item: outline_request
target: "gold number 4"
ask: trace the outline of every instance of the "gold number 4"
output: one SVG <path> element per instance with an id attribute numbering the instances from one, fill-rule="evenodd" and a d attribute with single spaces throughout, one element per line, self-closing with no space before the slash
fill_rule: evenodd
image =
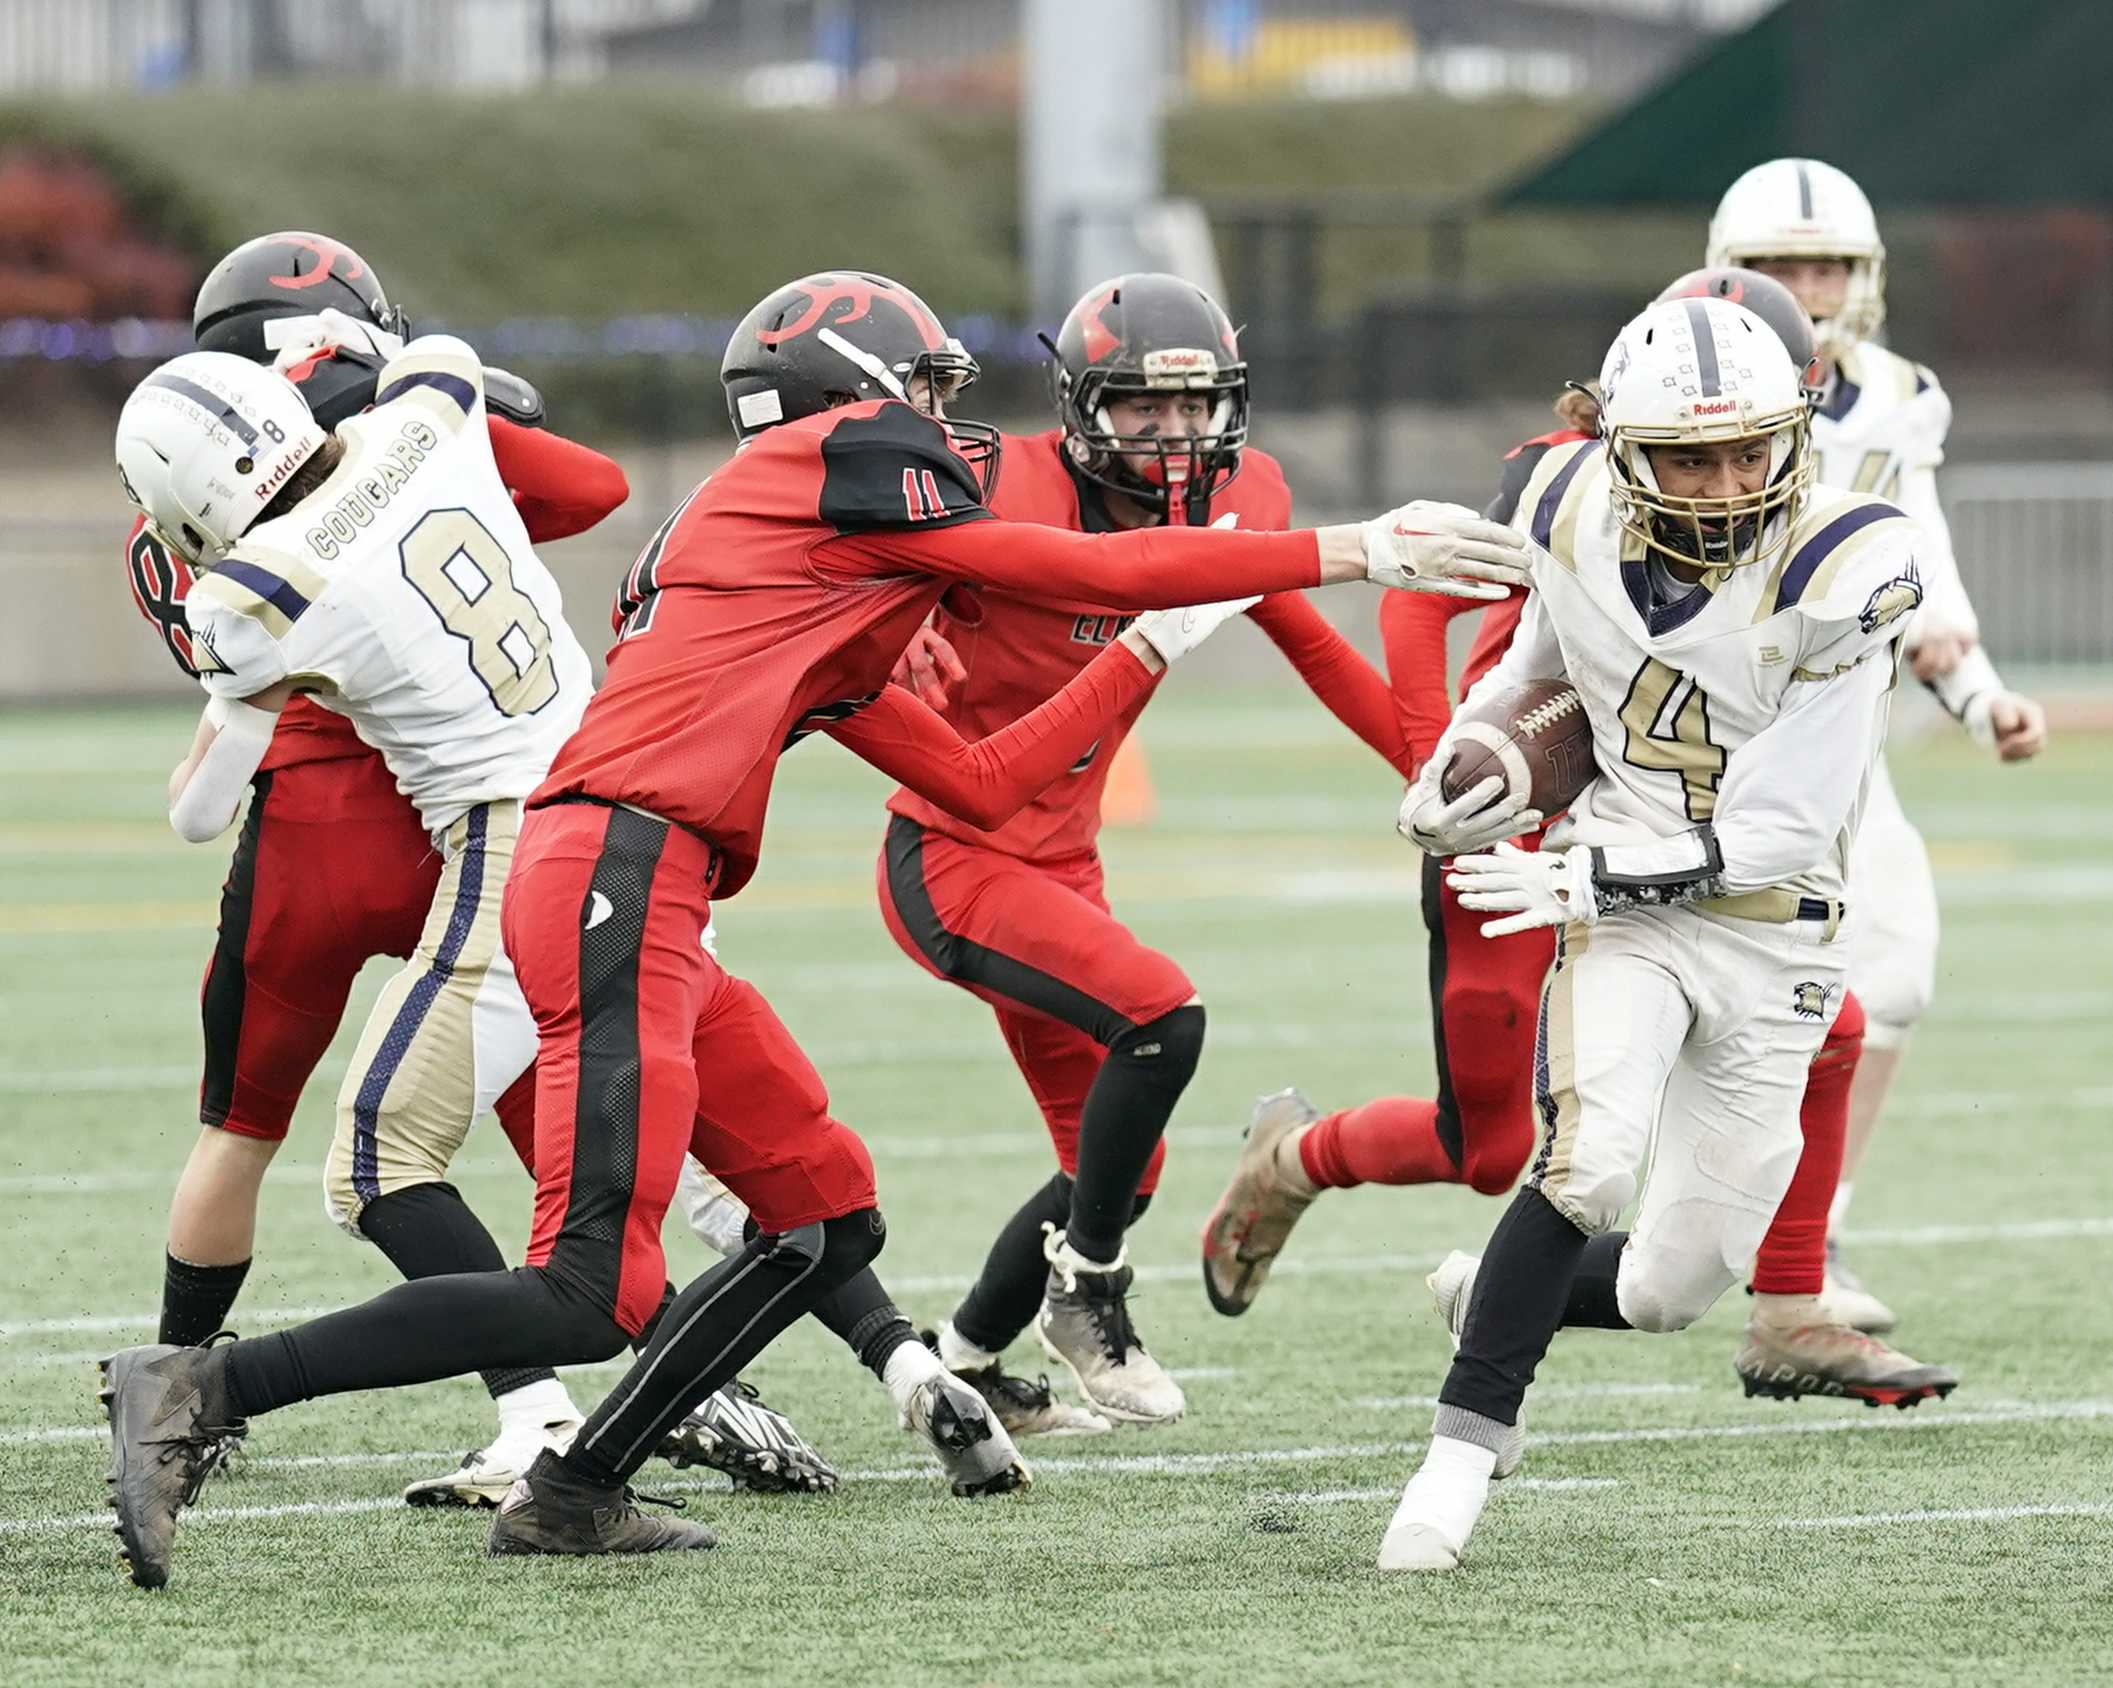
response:
<path id="1" fill-rule="evenodd" d="M 1726 765 L 1726 751 L 1711 740 L 1708 701 L 1699 686 L 1656 658 L 1647 658 L 1633 679 L 1619 715 L 1625 728 L 1624 759 L 1634 767 L 1680 774 L 1687 816 L 1700 822 L 1712 817 L 1718 788 Z"/>
<path id="2" fill-rule="evenodd" d="M 399 546 L 405 579 L 425 598 L 449 633 L 467 644 L 470 665 L 501 713 L 510 717 L 538 712 L 558 693 L 559 685 L 550 651 L 551 630 L 532 600 L 513 583 L 511 560 L 502 543 L 468 509 L 450 508 L 428 512 L 408 533 Z"/>

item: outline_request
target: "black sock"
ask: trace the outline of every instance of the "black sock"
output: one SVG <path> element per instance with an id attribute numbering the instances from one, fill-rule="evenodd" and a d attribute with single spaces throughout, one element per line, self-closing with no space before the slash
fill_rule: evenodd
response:
<path id="1" fill-rule="evenodd" d="M 1563 1326 L 1614 1329 L 1633 1329 L 1619 1309 L 1617 1292 L 1619 1264 L 1629 1233 L 1615 1231 L 1588 1239 L 1573 1278 L 1562 1319 Z"/>
<path id="2" fill-rule="evenodd" d="M 1141 1179 L 1178 1099 L 1195 1071 L 1203 1043 L 1205 1015 L 1201 1004 L 1189 1004 L 1117 1036 L 1085 1100 L 1080 1126 L 1078 1161 L 1067 1232 L 1071 1247 L 1091 1261 L 1110 1262 L 1119 1255 Z"/>
<path id="3" fill-rule="evenodd" d="M 250 1259 L 223 1265 L 199 1265 L 167 1253 L 158 1342 L 196 1347 L 222 1328 L 250 1268 Z"/>
<path id="4" fill-rule="evenodd" d="M 1478 1270 L 1458 1352 L 1438 1397 L 1442 1404 L 1467 1409 L 1502 1424 L 1515 1424 L 1520 1404 L 1562 1316 L 1572 1279 L 1588 1239 L 1534 1188 L 1521 1188 L 1494 1230 Z"/>
<path id="5" fill-rule="evenodd" d="M 814 1316 L 848 1345 L 861 1363 L 883 1378 L 888 1358 L 904 1343 L 918 1340 L 913 1325 L 891 1299 L 870 1266 L 822 1298 L 813 1309 Z"/>
<path id="6" fill-rule="evenodd" d="M 563 1463 L 579 1480 L 604 1488 L 619 1486 L 647 1460 L 667 1433 L 696 1403 L 731 1379 L 789 1325 L 876 1257 L 886 1233 L 878 1210 L 869 1208 L 781 1235 L 759 1235 L 679 1293 L 643 1354 L 583 1425 Z"/>
<path id="7" fill-rule="evenodd" d="M 431 1277 L 398 1285 L 369 1301 L 276 1334 L 217 1348 L 236 1414 L 248 1416 L 321 1396 L 434 1381 L 480 1369 L 525 1370 L 606 1360 L 621 1352 L 627 1339 L 603 1300 L 542 1268 Z"/>
<path id="8" fill-rule="evenodd" d="M 406 1279 L 413 1280 L 456 1274 L 505 1272 L 506 1262 L 493 1238 L 451 1184 L 437 1181 L 413 1185 L 366 1202 L 357 1221 L 361 1233 L 376 1245 Z M 482 1372 L 481 1379 L 493 1398 L 556 1375 L 548 1366 Z"/>
<path id="9" fill-rule="evenodd" d="M 956 1332 L 978 1348 L 1000 1354 L 1027 1328 L 1041 1304 L 1049 1271 L 1044 1250 L 1044 1224 L 1064 1228 L 1070 1221 L 1074 1181 L 1061 1170 L 1030 1196 L 1001 1229 L 978 1276 L 951 1319 Z"/>

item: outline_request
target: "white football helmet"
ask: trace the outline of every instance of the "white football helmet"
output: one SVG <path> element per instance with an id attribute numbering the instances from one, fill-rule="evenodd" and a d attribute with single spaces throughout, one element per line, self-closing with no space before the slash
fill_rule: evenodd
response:
<path id="1" fill-rule="evenodd" d="M 1878 331 L 1884 320 L 1885 253 L 1871 205 L 1855 181 L 1839 169 L 1816 159 L 1781 158 L 1753 167 L 1737 179 L 1721 198 L 1709 226 L 1706 261 L 1711 265 L 1750 265 L 1756 260 L 1797 257 L 1844 260 L 1850 267 L 1847 290 L 1839 313 L 1816 322 L 1820 349 L 1835 359 Z"/>
<path id="2" fill-rule="evenodd" d="M 124 404 L 116 432 L 116 464 L 125 492 L 170 546 L 194 565 L 215 562 L 244 534 L 299 467 L 330 437 L 316 421 L 297 387 L 276 371 L 227 352 L 199 351 L 174 358 L 144 379 Z"/>
<path id="3" fill-rule="evenodd" d="M 1614 510 L 1624 530 L 1673 561 L 1727 569 L 1767 561 L 1779 550 L 1809 491 L 1813 475 L 1808 403 L 1799 372 L 1780 338 L 1759 316 L 1723 298 L 1682 298 L 1652 305 L 1625 327 L 1608 352 L 1600 377 L 1602 436 L 1606 442 Z M 1719 498 L 1678 498 L 1661 491 L 1646 447 L 1751 439 L 1768 440 L 1768 475 L 1758 491 Z"/>

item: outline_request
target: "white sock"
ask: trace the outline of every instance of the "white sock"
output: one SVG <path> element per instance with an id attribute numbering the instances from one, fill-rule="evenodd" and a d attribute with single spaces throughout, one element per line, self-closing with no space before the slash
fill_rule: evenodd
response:
<path id="1" fill-rule="evenodd" d="M 1853 1187 L 1851 1181 L 1845 1179 L 1839 1182 L 1830 1204 L 1829 1217 L 1829 1229 L 1830 1233 L 1842 1226 L 1850 1205 Z"/>
<path id="2" fill-rule="evenodd" d="M 1415 1523 L 1433 1526 L 1456 1551 L 1465 1545 L 1475 1526 L 1487 1497 L 1495 1460 L 1493 1449 L 1450 1437 L 1435 1436 L 1430 1443 L 1421 1466 L 1407 1484 L 1391 1524 Z"/>
<path id="3" fill-rule="evenodd" d="M 949 1371 L 983 1370 L 997 1363 L 999 1355 L 971 1343 L 958 1332 L 952 1321 L 948 1320 L 942 1325 L 938 1334 L 938 1359 Z"/>
<path id="4" fill-rule="evenodd" d="M 552 1423 L 577 1423 L 583 1416 L 572 1401 L 563 1383 L 555 1378 L 548 1378 L 515 1389 L 495 1398 L 501 1433 L 518 1430 L 540 1430 Z"/>
<path id="5" fill-rule="evenodd" d="M 920 1385 L 948 1369 L 922 1342 L 903 1342 L 896 1347 L 884 1364 L 882 1379 L 899 1411 L 906 1413 L 910 1397 Z"/>

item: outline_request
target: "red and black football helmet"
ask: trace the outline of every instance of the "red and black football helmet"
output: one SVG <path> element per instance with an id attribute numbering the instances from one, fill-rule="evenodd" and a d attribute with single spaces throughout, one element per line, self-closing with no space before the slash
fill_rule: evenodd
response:
<path id="1" fill-rule="evenodd" d="M 873 273 L 844 270 L 816 273 L 783 285 L 754 306 L 734 331 L 722 359 L 721 376 L 735 433 L 744 441 L 770 427 L 850 403 L 889 398 L 911 402 L 941 418 L 960 454 L 979 470 L 986 498 L 995 484 L 999 433 L 989 425 L 956 419 L 945 410 L 979 376 L 979 366 L 916 293 L 898 283 Z"/>
<path id="2" fill-rule="evenodd" d="M 1817 335 L 1811 319 L 1789 288 L 1772 277 L 1740 266 L 1715 266 L 1689 272 L 1668 285 L 1653 303 L 1689 297 L 1719 297 L 1746 308 L 1766 322 L 1787 348 L 1809 398 L 1816 397 L 1821 387 L 1817 375 Z"/>
<path id="3" fill-rule="evenodd" d="M 271 362 L 278 349 L 266 324 L 279 319 L 313 316 L 328 306 L 407 340 L 411 332 L 403 310 L 390 302 L 376 274 L 355 251 L 331 237 L 300 231 L 281 231 L 249 240 L 228 253 L 205 277 L 194 304 L 193 333 L 199 349 L 229 352 L 257 362 Z M 350 353 L 318 364 L 300 383 L 319 422 L 328 429 L 372 404 L 377 367 Z"/>
<path id="4" fill-rule="evenodd" d="M 1224 311 L 1204 290 L 1171 274 L 1144 272 L 1117 277 L 1090 290 L 1070 311 L 1052 347 L 1054 389 L 1072 462 L 1080 476 L 1166 516 L 1174 488 L 1183 488 L 1186 520 L 1193 525 L 1207 525 L 1210 500 L 1237 474 L 1248 431 L 1249 393 L 1247 365 L 1240 359 L 1236 332 Z M 1153 432 L 1123 435 L 1111 423 L 1108 403 L 1127 394 L 1207 393 L 1213 405 L 1204 433 L 1164 439 Z M 1142 473 L 1125 457 L 1151 454 Z"/>

